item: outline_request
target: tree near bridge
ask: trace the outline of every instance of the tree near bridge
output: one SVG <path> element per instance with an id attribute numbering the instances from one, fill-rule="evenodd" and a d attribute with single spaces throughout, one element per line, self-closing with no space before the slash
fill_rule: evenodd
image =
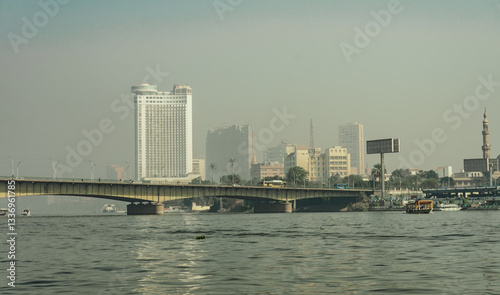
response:
<path id="1" fill-rule="evenodd" d="M 425 179 L 421 184 L 421 189 L 434 189 L 439 187 L 439 183 L 437 179 L 431 178 L 429 179 Z"/>
<path id="2" fill-rule="evenodd" d="M 198 177 L 194 179 L 189 183 L 192 184 L 198 184 L 200 185 L 211 184 L 211 182 L 206 180 L 202 180 L 201 176 L 199 177 Z"/>
<path id="3" fill-rule="evenodd" d="M 349 188 L 361 188 L 370 187 L 370 184 L 365 183 L 362 176 L 352 174 L 348 176 L 343 178 L 343 183 L 347 184 Z"/>
<path id="4" fill-rule="evenodd" d="M 231 174 L 230 175 L 226 175 L 222 176 L 220 180 L 221 184 L 228 185 L 236 185 L 234 184 L 240 185 L 242 184 L 242 180 L 239 174 Z"/>
<path id="5" fill-rule="evenodd" d="M 304 169 L 304 168 L 297 166 L 294 167 L 289 169 L 286 175 L 286 180 L 288 184 L 294 183 L 293 184 L 294 186 L 298 184 L 303 184 L 307 183 L 307 179 L 309 172 Z"/>
<path id="6" fill-rule="evenodd" d="M 440 179 L 441 187 L 453 187 L 455 186 L 455 182 L 453 178 L 449 177 L 444 177 Z"/>
<path id="7" fill-rule="evenodd" d="M 384 166 L 383 172 L 382 171 L 381 164 L 378 163 L 374 165 L 372 170 L 371 173 L 372 176 L 377 179 L 380 180 L 380 178 L 382 174 L 385 175 L 387 172 L 386 168 Z"/>

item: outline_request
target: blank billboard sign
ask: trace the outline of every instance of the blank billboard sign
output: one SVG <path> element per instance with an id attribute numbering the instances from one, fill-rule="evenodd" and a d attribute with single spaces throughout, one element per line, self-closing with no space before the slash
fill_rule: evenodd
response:
<path id="1" fill-rule="evenodd" d="M 398 153 L 400 150 L 400 146 L 399 139 L 389 138 L 390 139 L 385 139 L 373 140 L 367 141 L 366 147 L 367 151 L 367 154 L 393 153 Z"/>

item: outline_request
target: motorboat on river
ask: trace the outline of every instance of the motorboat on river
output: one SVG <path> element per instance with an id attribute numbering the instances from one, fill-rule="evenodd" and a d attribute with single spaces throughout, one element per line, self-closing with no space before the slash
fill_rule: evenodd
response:
<path id="1" fill-rule="evenodd" d="M 406 211 L 407 213 L 416 214 L 425 214 L 429 213 L 433 211 L 433 201 L 431 200 L 418 200 L 413 203 L 410 203 L 406 204 Z"/>
<path id="2" fill-rule="evenodd" d="M 437 211 L 458 211 L 462 210 L 462 208 L 456 204 L 439 204 L 432 210 Z"/>

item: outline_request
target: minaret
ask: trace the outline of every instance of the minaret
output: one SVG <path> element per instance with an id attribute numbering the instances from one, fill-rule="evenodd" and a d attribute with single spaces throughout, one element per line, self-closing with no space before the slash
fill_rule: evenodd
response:
<path id="1" fill-rule="evenodd" d="M 485 110 L 484 114 L 483 127 L 483 132 L 482 130 L 483 138 L 483 144 L 482 148 L 483 152 L 483 158 L 485 159 L 489 159 L 490 157 L 490 153 L 491 147 L 489 143 L 489 136 L 488 123 L 486 109 Z"/>

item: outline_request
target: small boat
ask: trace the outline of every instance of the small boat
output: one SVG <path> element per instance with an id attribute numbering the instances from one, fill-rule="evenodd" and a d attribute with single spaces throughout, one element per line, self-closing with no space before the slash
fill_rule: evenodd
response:
<path id="1" fill-rule="evenodd" d="M 105 204 L 102 209 L 102 212 L 105 213 L 113 213 L 117 212 L 117 209 L 115 205 L 113 204 Z"/>
<path id="2" fill-rule="evenodd" d="M 6 216 L 8 213 L 8 209 L 2 208 L 0 210 L 0 216 Z"/>
<path id="3" fill-rule="evenodd" d="M 437 211 L 458 211 L 462 210 L 462 208 L 456 204 L 439 204 L 432 210 Z"/>
<path id="4" fill-rule="evenodd" d="M 406 211 L 407 213 L 416 214 L 425 214 L 429 213 L 433 211 L 433 201 L 431 200 L 418 200 L 413 203 L 410 203 L 406 204 Z"/>
<path id="5" fill-rule="evenodd" d="M 185 213 L 187 212 L 186 208 L 179 206 L 169 206 L 171 207 L 164 208 L 164 213 Z"/>
<path id="6" fill-rule="evenodd" d="M 21 214 L 22 215 L 26 216 L 30 216 L 30 210 L 26 209 L 24 209 Z"/>

